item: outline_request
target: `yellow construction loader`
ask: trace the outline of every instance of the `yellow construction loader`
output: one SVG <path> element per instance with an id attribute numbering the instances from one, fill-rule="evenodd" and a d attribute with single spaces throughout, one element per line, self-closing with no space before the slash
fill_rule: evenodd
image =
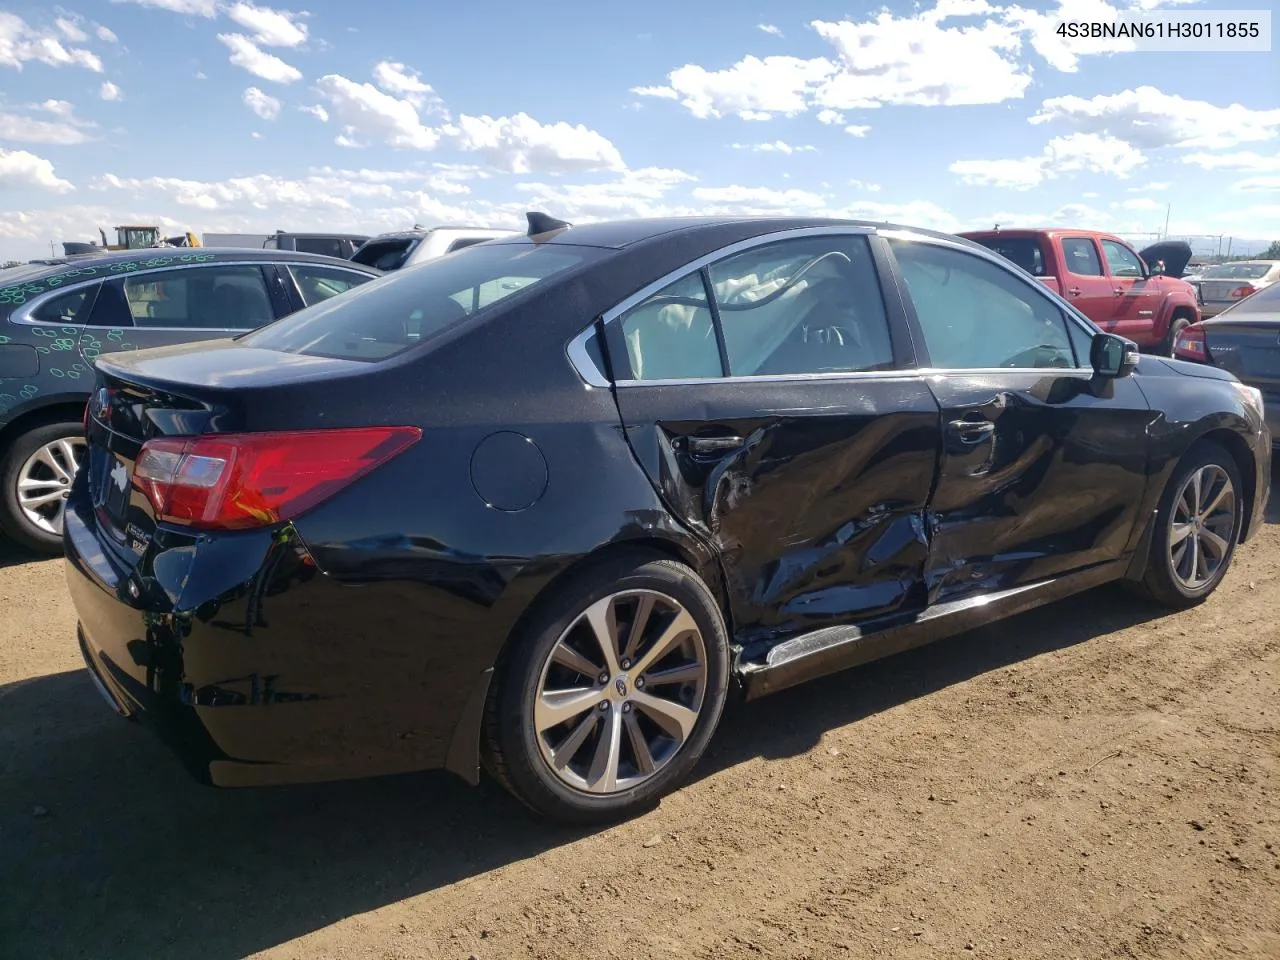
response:
<path id="1" fill-rule="evenodd" d="M 104 248 L 111 250 L 126 250 L 152 248 L 163 245 L 172 246 L 198 247 L 202 245 L 198 237 L 192 232 L 188 231 L 181 235 L 161 239 L 160 228 L 154 225 L 124 225 L 115 227 L 117 235 L 117 244 L 108 244 L 105 232 L 99 228 Z"/>

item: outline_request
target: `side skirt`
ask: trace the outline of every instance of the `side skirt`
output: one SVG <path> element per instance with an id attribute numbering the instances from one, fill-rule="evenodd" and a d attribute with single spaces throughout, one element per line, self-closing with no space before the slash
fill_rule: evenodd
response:
<path id="1" fill-rule="evenodd" d="M 738 674 L 745 688 L 745 699 L 750 700 L 826 675 L 909 650 L 1043 605 L 1123 577 L 1130 561 L 1127 557 L 1045 581 L 929 607 L 908 621 L 897 620 L 881 625 L 843 626 L 826 628 L 792 638 L 773 647 L 764 662 L 738 664 Z"/>

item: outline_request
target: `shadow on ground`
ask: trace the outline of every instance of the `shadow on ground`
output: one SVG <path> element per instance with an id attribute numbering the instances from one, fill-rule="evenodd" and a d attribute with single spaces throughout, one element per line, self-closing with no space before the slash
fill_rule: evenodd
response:
<path id="1" fill-rule="evenodd" d="M 0 533 L 0 569 L 31 563 L 35 563 L 56 558 L 51 556 L 38 554 L 16 544 Z"/>
<path id="2" fill-rule="evenodd" d="M 445 775 L 415 775 L 354 782 L 248 791 L 220 791 L 196 785 L 144 728 L 117 719 L 99 699 L 83 670 L 0 686 L 0 891 L 0 940 L 5 958 L 110 957 L 189 957 L 195 948 L 205 960 L 241 958 L 343 919 L 575 841 L 584 833 L 536 822 L 496 787 L 469 788 Z M 982 673 L 1165 614 L 1116 589 L 1104 588 L 1089 595 L 1087 624 L 1070 601 L 730 710 L 697 776 L 704 777 L 754 756 L 793 756 L 811 749 L 825 732 Z"/>

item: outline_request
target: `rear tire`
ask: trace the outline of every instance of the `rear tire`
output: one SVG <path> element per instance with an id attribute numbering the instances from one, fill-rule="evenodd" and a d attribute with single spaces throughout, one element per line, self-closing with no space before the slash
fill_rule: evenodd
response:
<path id="1" fill-rule="evenodd" d="M 62 520 L 66 496 L 69 492 L 76 468 L 84 455 L 84 431 L 81 421 L 61 421 L 35 427 L 20 435 L 0 455 L 0 531 L 21 546 L 44 555 L 55 556 L 62 554 Z"/>
<path id="2" fill-rule="evenodd" d="M 1243 522 L 1243 490 L 1239 469 L 1232 455 L 1216 443 L 1201 441 L 1189 451 L 1175 469 L 1160 500 L 1146 569 L 1140 582 L 1130 585 L 1137 593 L 1162 604 L 1180 609 L 1196 606 L 1216 590 L 1231 565 Z"/>
<path id="3" fill-rule="evenodd" d="M 564 583 L 515 636 L 498 670 L 487 705 L 482 756 L 489 773 L 532 810 L 546 818 L 572 824 L 595 824 L 624 818 L 649 808 L 682 783 L 703 754 L 723 711 L 729 679 L 729 645 L 723 618 L 709 589 L 688 566 L 668 560 L 632 554 L 590 566 Z M 633 641 L 633 625 L 642 624 Z"/>

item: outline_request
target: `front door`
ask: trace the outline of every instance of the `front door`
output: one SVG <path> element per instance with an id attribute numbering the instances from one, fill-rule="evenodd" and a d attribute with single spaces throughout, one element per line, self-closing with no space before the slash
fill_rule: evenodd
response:
<path id="1" fill-rule="evenodd" d="M 1146 269 L 1135 253 L 1124 245 L 1104 238 L 1101 243 L 1112 284 L 1112 293 L 1116 300 L 1115 312 L 1116 323 L 1107 330 L 1130 339 L 1142 346 L 1155 345 L 1155 314 L 1160 302 L 1159 283 L 1147 275 Z"/>
<path id="2" fill-rule="evenodd" d="M 271 322 L 290 310 L 282 287 L 275 280 L 275 266 L 252 263 L 207 262 L 185 265 L 170 269 L 139 270 L 105 280 L 79 347 L 88 362 L 102 354 L 121 350 L 142 349 L 231 336 Z"/>
<path id="3" fill-rule="evenodd" d="M 696 269 L 659 289 L 644 290 L 606 317 L 606 336 L 620 412 L 634 451 L 674 515 L 718 549 L 729 588 L 733 630 L 750 659 L 789 635 L 925 606 L 920 583 L 928 550 L 924 514 L 936 471 L 939 409 L 923 379 L 914 371 L 901 313 L 888 315 L 866 233 L 823 231 L 812 235 L 763 243 Z"/>
<path id="4" fill-rule="evenodd" d="M 940 405 L 943 436 L 940 473 L 931 508 L 932 542 L 926 575 L 931 603 L 954 600 L 978 593 L 1014 587 L 1122 557 L 1126 553 L 1146 484 L 1146 427 L 1153 416 L 1134 378 L 1101 381 L 1093 376 L 1088 354 L 1092 333 L 1039 288 L 986 259 L 945 244 L 894 239 L 890 244 L 900 267 L 909 309 L 931 365 L 928 382 Z"/>

